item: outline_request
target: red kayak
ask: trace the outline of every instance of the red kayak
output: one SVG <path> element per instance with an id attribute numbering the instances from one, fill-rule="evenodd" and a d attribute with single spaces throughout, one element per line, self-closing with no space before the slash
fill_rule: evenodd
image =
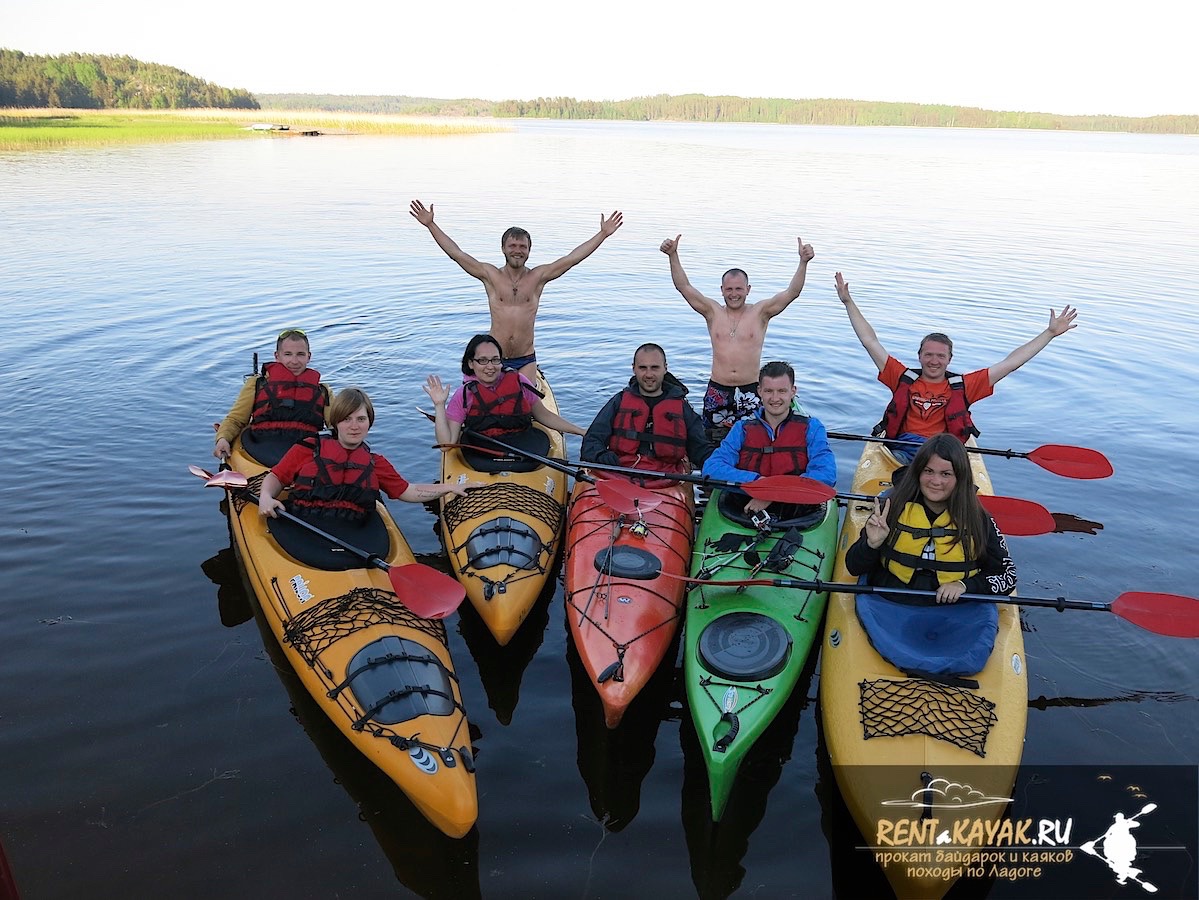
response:
<path id="1" fill-rule="evenodd" d="M 577 480 L 570 505 L 564 574 L 567 621 L 583 664 L 601 698 L 608 728 L 616 728 L 625 710 L 660 665 L 679 627 L 685 582 L 661 574 L 686 575 L 694 536 L 694 493 L 690 485 L 670 483 L 648 489 L 651 499 L 640 501 L 632 512 L 621 512 L 608 504 L 594 485 Z"/>

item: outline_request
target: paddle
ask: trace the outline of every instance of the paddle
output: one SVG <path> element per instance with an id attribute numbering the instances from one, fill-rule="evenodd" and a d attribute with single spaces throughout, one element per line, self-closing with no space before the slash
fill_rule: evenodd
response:
<path id="1" fill-rule="evenodd" d="M 606 479 L 598 480 L 583 471 L 568 467 L 561 470 L 573 475 L 578 479 L 596 485 L 597 492 L 604 503 L 618 513 L 630 514 L 647 512 L 659 506 L 665 500 L 661 495 L 625 480 L 615 479 Z M 508 451 L 478 447 L 477 445 L 456 443 L 444 444 L 434 444 L 433 449 L 466 449 L 498 457 L 511 456 Z"/>
<path id="2" fill-rule="evenodd" d="M 513 454 L 522 456 L 569 474 L 576 474 L 583 468 L 644 478 L 658 478 L 742 491 L 750 496 L 770 501 L 797 504 L 817 504 L 833 498 L 836 492 L 833 488 L 815 480 L 795 475 L 772 476 L 742 483 L 719 480 L 687 473 L 667 473 L 585 461 L 570 463 L 546 457 L 509 445 L 501 440 L 466 429 L 465 433 L 485 440 Z"/>
<path id="3" fill-rule="evenodd" d="M 1042 468 L 1060 476 L 1077 479 L 1097 479 L 1110 477 L 1114 470 L 1109 460 L 1100 452 L 1092 449 L 1061 444 L 1046 444 L 1028 452 L 983 448 L 966 446 L 967 452 L 1011 458 L 1026 458 Z M 920 446 L 920 442 L 844 433 L 828 432 L 828 438 L 859 441 L 871 441 L 893 446 Z"/>
<path id="4" fill-rule="evenodd" d="M 1019 498 L 979 494 L 979 501 L 992 517 L 1000 531 L 1009 536 L 1027 536 L 1047 534 L 1057 532 L 1058 523 L 1054 516 L 1043 506 L 1035 502 Z M 873 495 L 850 493 L 838 493 L 836 497 L 847 500 L 872 501 L 876 498 Z"/>
<path id="5" fill-rule="evenodd" d="M 385 571 L 400 602 L 420 618 L 440 619 L 455 611 L 465 598 L 465 590 L 457 580 L 431 567 L 416 563 L 393 566 L 373 554 L 350 544 L 281 508 L 277 514 L 362 559 L 369 564 Z M 221 487 L 227 490 L 247 487 L 247 480 L 245 476 L 232 470 L 226 470 L 214 475 L 195 465 L 188 467 L 193 474 L 206 479 L 206 487 Z M 259 497 L 248 489 L 245 494 L 257 504 Z"/>
<path id="6" fill-rule="evenodd" d="M 965 593 L 959 598 L 968 601 L 1054 608 L 1060 611 L 1070 609 L 1109 612 L 1144 629 L 1161 635 L 1191 638 L 1199 637 L 1199 599 L 1174 594 L 1141 592 L 1125 592 L 1111 602 L 1068 600 L 1064 598 L 1037 598 L 1017 596 Z M 691 583 L 719 586 L 770 586 L 802 589 L 821 592 L 877 593 L 932 598 L 936 591 L 907 588 L 891 588 L 881 589 L 877 586 L 784 578 L 732 580 L 713 580 L 663 573 L 665 576 Z"/>

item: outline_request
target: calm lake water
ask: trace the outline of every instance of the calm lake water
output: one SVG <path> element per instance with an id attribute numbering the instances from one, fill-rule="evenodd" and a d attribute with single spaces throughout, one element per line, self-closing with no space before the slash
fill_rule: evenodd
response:
<path id="1" fill-rule="evenodd" d="M 764 356 L 794 362 L 804 404 L 832 430 L 867 431 L 887 399 L 834 294 L 833 272 L 841 269 L 888 350 L 912 362 L 920 335 L 936 328 L 954 336 L 958 369 L 987 366 L 1044 328 L 1051 307 L 1078 305 L 1080 322 L 975 409 L 987 446 L 1028 450 L 1053 441 L 1102 449 L 1117 471 L 1108 481 L 1068 481 L 1016 459 L 990 463 L 997 491 L 1103 524 L 1102 531 L 1012 539 L 1023 594 L 1109 601 L 1126 589 L 1197 594 L 1186 510 L 1198 461 L 1194 342 L 1199 335 L 1199 139 L 1164 136 L 621 123 L 519 123 L 512 132 L 448 138 L 322 137 L 0 155 L 0 372 L 14 416 L 1 498 L 0 835 L 26 897 L 132 896 L 757 897 L 849 896 L 857 835 L 838 826 L 838 798 L 817 740 L 816 670 L 751 759 L 719 829 L 706 820 L 706 783 L 685 706 L 668 670 L 616 735 L 605 735 L 598 703 L 569 650 L 560 591 L 544 599 L 511 647 L 498 651 L 468 610 L 447 622 L 476 741 L 481 818 L 466 840 L 444 839 L 314 710 L 251 617 L 215 495 L 187 473 L 188 463 L 210 464 L 212 435 L 258 351 L 265 360 L 281 327 L 305 327 L 327 381 L 367 388 L 379 409 L 371 443 L 415 481 L 436 477 L 432 427 L 415 413 L 429 371 L 453 378 L 465 338 L 488 325 L 482 288 L 450 262 L 406 212 L 412 197 L 435 203 L 438 222 L 470 253 L 498 263 L 499 232 L 516 223 L 533 232 L 533 264 L 558 257 L 595 233 L 601 213 L 623 209 L 626 225 L 592 257 L 544 292 L 537 347 L 566 417 L 584 425 L 628 376 L 632 349 L 646 339 L 665 345 L 672 370 L 700 394 L 710 358 L 704 324 L 673 290 L 659 241 L 682 233 L 682 259 L 694 284 L 714 296 L 726 267 L 746 268 L 758 300 L 780 290 L 795 269 L 797 235 L 817 249 L 802 297 L 770 327 Z M 1195 764 L 1199 759 L 1199 643 L 1155 636 L 1111 615 L 1027 611 L 1030 700 L 1026 763 Z M 434 520 L 420 505 L 390 504 L 413 548 L 436 563 Z M 861 445 L 835 445 L 845 490 Z"/>

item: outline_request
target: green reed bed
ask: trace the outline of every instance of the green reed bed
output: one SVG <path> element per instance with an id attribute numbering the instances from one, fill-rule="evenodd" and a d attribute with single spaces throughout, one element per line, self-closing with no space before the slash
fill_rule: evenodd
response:
<path id="1" fill-rule="evenodd" d="M 456 135 L 504 130 L 500 127 L 477 123 L 455 123 L 386 116 L 289 111 L 217 110 L 166 110 L 162 111 L 9 109 L 0 111 L 0 151 L 53 149 L 66 147 L 224 139 L 274 139 L 297 136 L 302 131 L 318 131 L 324 134 L 412 135 L 417 136 Z M 260 122 L 288 126 L 289 131 L 254 131 L 250 126 Z"/>

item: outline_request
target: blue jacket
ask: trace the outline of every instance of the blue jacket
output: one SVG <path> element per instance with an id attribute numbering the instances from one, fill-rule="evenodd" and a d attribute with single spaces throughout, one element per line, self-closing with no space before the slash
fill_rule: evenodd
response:
<path id="1" fill-rule="evenodd" d="M 757 473 L 741 469 L 736 467 L 744 440 L 744 420 L 738 420 L 722 443 L 708 458 L 703 467 L 703 475 L 713 478 L 737 483 L 755 480 L 760 477 Z M 837 478 L 835 457 L 829 445 L 825 426 L 817 418 L 809 417 L 807 428 L 807 449 L 809 461 L 806 471 L 798 473 L 835 487 Z M 773 439 L 774 431 L 764 419 L 763 412 L 759 407 L 754 416 L 760 419 Z"/>

